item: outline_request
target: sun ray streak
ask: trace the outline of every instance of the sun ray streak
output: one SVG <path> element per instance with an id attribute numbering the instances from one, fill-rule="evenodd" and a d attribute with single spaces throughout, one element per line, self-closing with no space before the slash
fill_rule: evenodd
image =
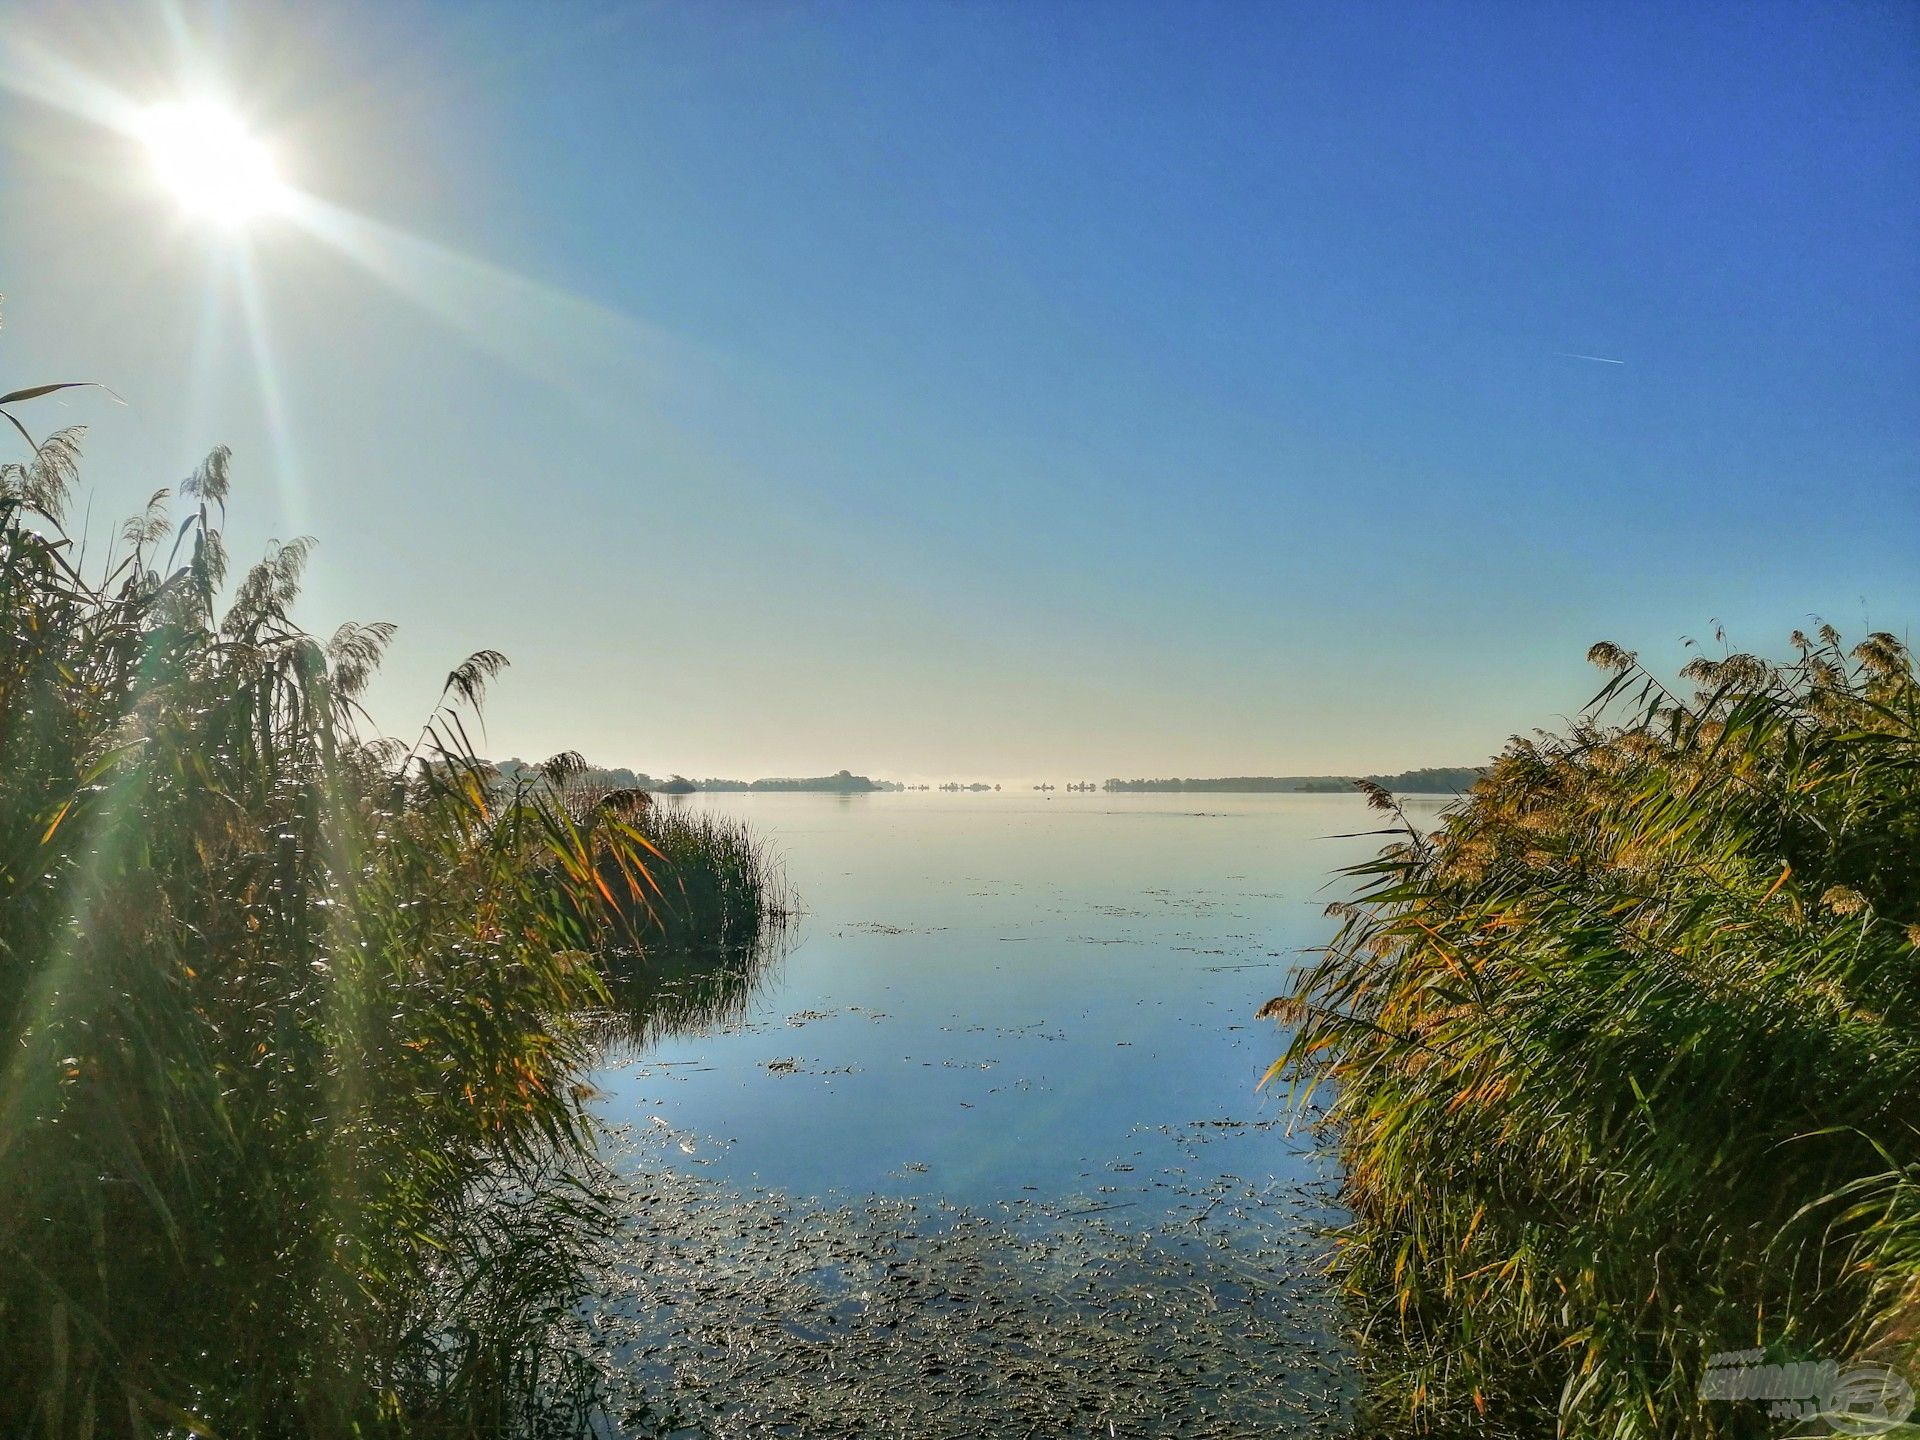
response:
<path id="1" fill-rule="evenodd" d="M 226 318 L 224 260 L 219 254 L 211 252 L 206 256 L 195 322 L 192 356 L 187 374 L 187 400 L 182 414 L 183 441 L 190 443 L 206 433 L 211 412 L 210 393 Z"/>
<path id="2" fill-rule="evenodd" d="M 525 375 L 577 395 L 657 395 L 687 374 L 689 357 L 672 337 L 631 317 L 476 257 L 424 239 L 304 192 L 290 198 L 287 216 L 410 302 L 448 324 L 475 348 Z"/>
<path id="3" fill-rule="evenodd" d="M 253 366 L 279 481 L 285 516 L 294 534 L 308 533 L 307 496 L 278 365 L 270 343 L 265 304 L 252 249 L 243 239 L 233 250 L 234 271 L 253 360 Z"/>
<path id="4" fill-rule="evenodd" d="M 130 137 L 137 136 L 143 109 L 124 94 L 24 34 L 0 35 L 0 87 Z"/>

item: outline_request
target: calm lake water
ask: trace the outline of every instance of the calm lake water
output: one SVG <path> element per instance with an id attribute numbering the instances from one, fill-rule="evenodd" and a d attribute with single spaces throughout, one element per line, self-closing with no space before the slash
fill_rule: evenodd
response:
<path id="1" fill-rule="evenodd" d="M 710 1413 L 687 1434 L 823 1433 L 819 1417 L 796 1419 L 772 1381 L 819 1388 L 807 1366 L 896 1365 L 914 1357 L 850 1340 L 878 1313 L 873 1284 L 807 1271 L 799 1308 L 845 1312 L 800 1339 L 818 1346 L 817 1361 L 794 1361 L 790 1320 L 732 1316 L 729 1341 L 648 1334 L 663 1314 L 746 1303 L 709 1274 L 744 1246 L 753 1270 L 800 1274 L 782 1241 L 814 1223 L 822 1253 L 861 1257 L 880 1281 L 927 1264 L 910 1294 L 968 1295 L 928 1236 L 973 1235 L 964 1263 L 1020 1289 L 1032 1270 L 1056 1269 L 1079 1287 L 1069 1304 L 1059 1285 L 1031 1303 L 1059 1309 L 1044 1334 L 1110 1312 L 1123 1290 L 1172 1327 L 1132 1364 L 1201 1370 L 1183 1410 L 1083 1397 L 1089 1435 L 1287 1433 L 1324 1417 L 1326 1353 L 1302 1361 L 1298 1388 L 1272 1354 L 1279 1339 L 1325 1322 L 1300 1294 L 1269 1314 L 1311 1267 L 1304 1218 L 1327 1213 L 1328 1163 L 1289 1131 L 1283 1090 L 1258 1086 L 1282 1039 L 1253 1013 L 1283 986 L 1300 953 L 1331 935 L 1324 905 L 1345 893 L 1333 872 L 1375 851 L 1379 819 L 1357 796 L 1021 793 L 701 796 L 685 802 L 745 819 L 778 850 L 806 913 L 739 1020 L 613 1058 L 597 1080 L 646 1204 L 673 1197 L 641 1226 L 652 1244 L 700 1254 L 698 1295 L 661 1289 L 642 1252 L 629 1267 L 651 1290 L 628 1305 L 621 1354 L 656 1356 L 651 1379 L 687 1386 L 694 1340 L 704 1343 L 715 1390 L 752 1388 L 721 1364 L 721 1351 L 759 1344 L 768 1355 L 766 1415 Z M 973 1302 L 948 1306 L 958 1330 L 924 1340 L 963 1349 L 996 1343 L 972 1324 Z M 1267 1328 L 1220 1330 L 1222 1286 Z M 1152 1291 L 1175 1283 L 1192 1293 L 1191 1325 Z M 720 1215 L 692 1242 L 673 1216 L 700 1208 Z M 1035 1409 L 1034 1433 L 1069 1433 L 1060 1415 Z M 936 1408 L 898 1432 L 944 1433 Z M 999 1413 L 1053 1401 L 1022 1394 Z M 910 1325 L 929 1307 L 918 1300 L 899 1309 Z M 756 1322 L 785 1328 L 754 1340 Z"/>

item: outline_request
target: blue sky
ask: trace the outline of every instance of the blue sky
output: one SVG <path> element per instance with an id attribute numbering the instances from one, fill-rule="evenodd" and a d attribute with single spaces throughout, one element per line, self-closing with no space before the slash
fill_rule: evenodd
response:
<path id="1" fill-rule="evenodd" d="M 0 364 L 9 378 L 103 378 L 128 405 L 76 400 L 50 418 L 89 421 L 96 524 L 136 505 L 220 440 L 236 448 L 236 548 L 303 530 L 318 536 L 310 621 L 389 618 L 403 627 L 375 707 L 393 730 L 415 724 L 451 662 L 485 644 L 514 659 L 488 715 L 492 748 L 532 756 L 565 747 L 658 771 L 1010 778 L 1365 770 L 1468 761 L 1577 708 L 1597 684 L 1581 657 L 1601 637 L 1676 661 L 1685 635 L 1771 650 L 1810 616 L 1907 632 L 1920 594 L 1920 10 L 1871 5 L 710 4 L 187 9 L 171 33 L 160 6 L 29 5 L 0 52 L 0 83 L 22 73 L 21 36 L 141 102 L 215 90 L 258 125 L 288 179 L 358 225 L 356 245 L 277 220 L 245 232 L 274 383 L 264 387 L 237 280 L 236 238 L 181 220 L 126 139 L 0 88 Z"/>

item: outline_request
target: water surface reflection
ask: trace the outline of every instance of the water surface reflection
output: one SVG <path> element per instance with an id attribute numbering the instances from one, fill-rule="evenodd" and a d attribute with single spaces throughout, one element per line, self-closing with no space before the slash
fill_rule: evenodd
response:
<path id="1" fill-rule="evenodd" d="M 703 795 L 692 802 L 748 821 L 780 850 L 805 911 L 786 945 L 709 976 L 675 976 L 659 1013 L 632 1028 L 597 1080 L 633 1192 L 633 1224 L 601 1277 L 600 1345 L 637 1396 L 679 1395 L 684 1435 L 974 1435 L 994 1415 L 1011 1434 L 1191 1435 L 1324 1434 L 1337 1425 L 1347 1381 L 1327 1296 L 1314 1278 L 1333 1179 L 1322 1156 L 1290 1131 L 1283 1096 L 1257 1086 L 1281 1039 L 1253 1016 L 1308 947 L 1327 939 L 1335 869 L 1373 853 L 1377 820 L 1356 796 L 1066 795 Z M 633 1434 L 662 1419 L 635 1400 Z"/>

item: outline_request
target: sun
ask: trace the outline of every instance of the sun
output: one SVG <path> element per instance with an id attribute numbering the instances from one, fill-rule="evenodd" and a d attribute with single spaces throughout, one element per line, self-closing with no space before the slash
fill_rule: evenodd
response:
<path id="1" fill-rule="evenodd" d="M 143 114 L 136 133 L 151 154 L 157 178 L 191 214 L 225 225 L 237 226 L 282 208 L 290 194 L 277 172 L 269 151 L 230 110 L 211 100 L 197 99 L 156 105 Z"/>

